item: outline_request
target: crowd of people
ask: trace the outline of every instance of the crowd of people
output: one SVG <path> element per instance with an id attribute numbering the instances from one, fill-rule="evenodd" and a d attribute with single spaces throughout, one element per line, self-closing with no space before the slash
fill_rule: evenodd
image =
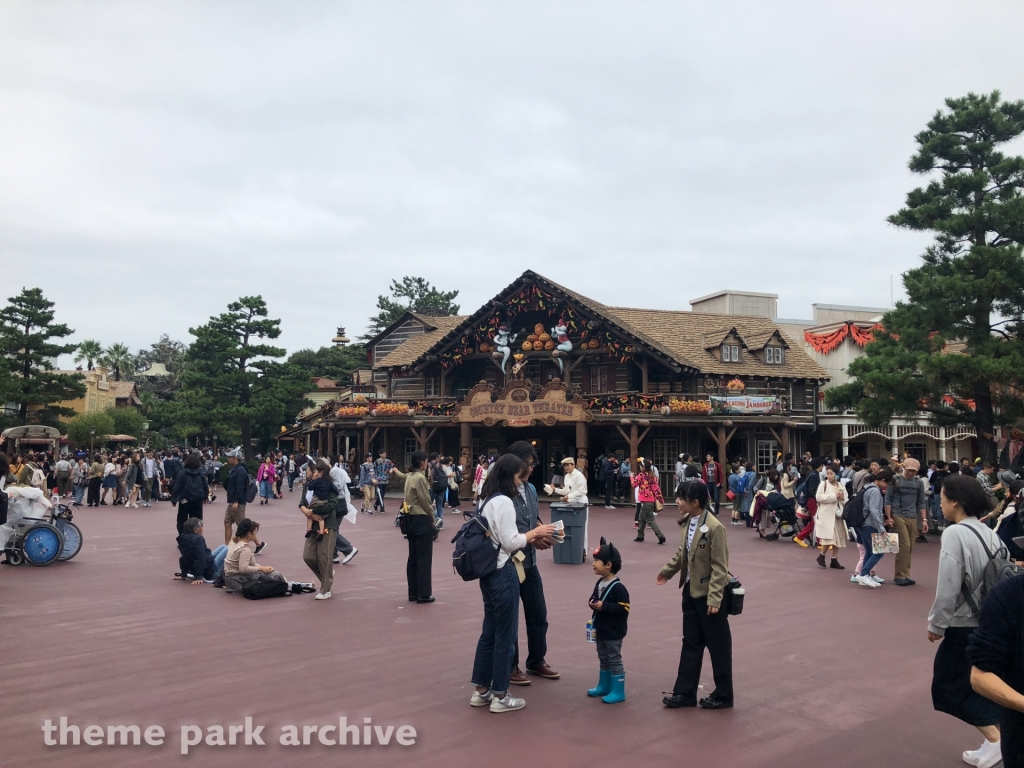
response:
<path id="1" fill-rule="evenodd" d="M 700 465 L 684 453 L 676 466 L 674 497 L 679 514 L 680 543 L 654 581 L 662 586 L 678 573 L 682 599 L 683 638 L 677 678 L 664 706 L 720 709 L 734 706 L 727 525 L 718 519 L 722 500 L 729 502 L 730 525 L 751 527 L 763 536 L 775 510 L 791 504 L 795 523 L 782 533 L 801 547 L 817 549 L 816 564 L 825 570 L 847 570 L 839 558 L 852 542 L 860 555 L 849 581 L 876 590 L 885 582 L 876 569 L 885 553 L 895 553 L 893 584 L 910 587 L 913 547 L 941 535 L 936 596 L 927 620 L 927 640 L 938 644 L 932 682 L 933 706 L 979 729 L 984 743 L 961 756 L 968 765 L 1019 767 L 1024 750 L 1024 575 L 1015 575 L 1024 564 L 1024 481 L 992 462 L 922 462 L 910 456 L 874 459 L 780 456 L 776 464 L 759 470 L 739 456 L 724 470 L 710 453 Z M 384 452 L 365 456 L 353 484 L 345 459 L 268 453 L 251 480 L 240 450 L 228 451 L 226 459 L 224 543 L 210 551 L 204 537 L 204 506 L 213 502 L 222 464 L 211 452 L 171 450 L 69 455 L 28 454 L 11 458 L 0 484 L 44 487 L 73 504 L 147 506 L 166 500 L 177 507 L 178 580 L 223 587 L 227 592 L 256 598 L 315 591 L 317 600 L 330 599 L 336 562 L 349 563 L 358 550 L 339 533 L 339 521 L 358 512 L 351 502 L 350 485 L 361 489 L 363 513 L 384 512 L 388 487 L 401 485 L 403 501 L 395 521 L 408 541 L 406 576 L 409 601 L 432 604 L 432 555 L 446 507 L 458 509 L 463 470 L 449 457 L 415 451 L 406 472 L 397 469 Z M 541 520 L 538 492 L 530 480 L 540 460 L 532 444 L 518 441 L 500 456 L 479 456 L 471 481 L 475 507 L 486 524 L 496 551 L 495 569 L 479 580 L 484 616 L 470 679 L 475 687 L 469 704 L 498 713 L 521 709 L 526 703 L 510 687 L 531 685 L 533 678 L 560 679 L 547 660 L 548 616 L 536 553 L 558 542 L 559 528 Z M 626 700 L 623 650 L 630 608 L 620 549 L 604 539 L 590 555 L 597 580 L 589 599 L 588 638 L 596 643 L 600 680 L 587 694 L 612 704 Z M 298 508 L 305 518 L 303 560 L 318 583 L 293 581 L 255 558 L 265 550 L 258 522 L 246 516 L 247 506 L 258 495 L 261 505 L 281 497 L 285 478 L 290 492 L 300 485 Z M 604 500 L 627 499 L 635 505 L 635 542 L 642 542 L 648 526 L 663 545 L 667 540 L 655 518 L 666 506 L 657 466 L 639 456 L 635 475 L 628 460 L 602 456 L 594 471 L 604 482 Z M 547 494 L 587 503 L 587 478 L 570 456 L 561 459 L 559 482 L 543 486 Z M 701 700 L 696 696 L 705 648 L 711 657 L 715 689 Z M 518 633 L 520 604 L 525 615 L 527 654 L 521 664 Z M 781 507 L 761 503 L 774 494 L 783 499 Z"/>

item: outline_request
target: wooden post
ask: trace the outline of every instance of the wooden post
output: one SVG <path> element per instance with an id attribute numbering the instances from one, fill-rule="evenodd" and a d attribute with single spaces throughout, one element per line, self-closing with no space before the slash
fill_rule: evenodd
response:
<path id="1" fill-rule="evenodd" d="M 442 367 L 440 372 L 439 389 L 439 396 L 443 398 L 447 396 L 447 382 L 446 378 L 447 370 L 446 368 Z"/>
<path id="2" fill-rule="evenodd" d="M 333 425 L 329 425 L 327 429 L 328 435 L 328 445 L 329 447 L 328 452 L 333 458 L 337 453 L 335 439 L 335 429 Z"/>
<path id="3" fill-rule="evenodd" d="M 588 452 L 588 426 L 587 422 L 581 421 L 576 421 L 576 451 L 577 449 L 576 464 L 577 468 L 586 477 L 588 473 Z"/>
<path id="4" fill-rule="evenodd" d="M 783 426 L 781 430 L 782 444 L 782 451 L 784 455 L 793 452 L 790 443 L 790 430 L 788 426 Z"/>

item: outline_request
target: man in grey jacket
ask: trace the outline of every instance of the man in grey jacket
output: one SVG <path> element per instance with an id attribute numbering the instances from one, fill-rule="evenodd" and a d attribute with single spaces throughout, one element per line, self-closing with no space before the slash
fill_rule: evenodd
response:
<path id="1" fill-rule="evenodd" d="M 539 539 L 528 545 L 523 549 L 525 580 L 519 585 L 527 633 L 528 651 L 525 667 L 527 672 L 548 679 L 558 679 L 560 675 L 546 663 L 546 634 L 548 627 L 546 605 L 540 573 L 537 566 L 535 549 L 549 549 L 553 544 L 552 539 Z M 539 461 L 536 451 L 531 444 L 525 441 L 518 441 L 509 446 L 507 452 L 517 456 L 527 465 L 520 489 L 519 497 L 513 499 L 516 511 L 517 530 L 522 533 L 532 530 L 539 524 L 539 504 L 536 490 L 529 482 L 529 475 Z M 517 636 L 510 684 L 523 686 L 531 684 L 530 678 L 519 666 L 518 638 Z"/>
<path id="2" fill-rule="evenodd" d="M 899 552 L 896 557 L 895 574 L 894 583 L 899 586 L 910 586 L 916 583 L 910 576 L 913 545 L 918 535 L 918 520 L 920 520 L 920 532 L 925 535 L 929 529 L 926 514 L 926 495 L 924 486 L 917 477 L 921 462 L 913 458 L 909 458 L 904 461 L 902 475 L 895 478 L 888 487 L 885 498 L 886 524 L 893 527 L 899 538 Z"/>

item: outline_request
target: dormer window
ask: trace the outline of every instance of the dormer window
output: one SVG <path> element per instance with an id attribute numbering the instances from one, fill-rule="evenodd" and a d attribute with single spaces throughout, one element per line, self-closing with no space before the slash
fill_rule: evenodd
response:
<path id="1" fill-rule="evenodd" d="M 768 364 L 773 364 L 780 365 L 784 364 L 784 349 L 781 347 L 766 346 L 765 351 L 765 362 Z"/>
<path id="2" fill-rule="evenodd" d="M 721 348 L 721 356 L 722 362 L 740 362 L 739 350 L 739 346 L 735 344 L 723 344 Z"/>

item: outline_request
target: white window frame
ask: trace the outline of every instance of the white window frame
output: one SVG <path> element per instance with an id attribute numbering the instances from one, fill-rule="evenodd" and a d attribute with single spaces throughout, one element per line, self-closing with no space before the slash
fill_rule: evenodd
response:
<path id="1" fill-rule="evenodd" d="M 758 439 L 756 446 L 756 466 L 759 473 L 765 472 L 769 469 L 776 467 L 777 462 L 776 457 L 779 449 L 777 440 L 771 439 Z"/>
<path id="2" fill-rule="evenodd" d="M 403 471 L 411 465 L 411 457 L 413 452 L 419 449 L 419 444 L 416 438 L 404 438 L 404 460 L 402 469 Z"/>
<path id="3" fill-rule="evenodd" d="M 766 363 L 779 365 L 784 364 L 784 352 L 782 347 L 768 346 L 766 348 Z"/>
<path id="4" fill-rule="evenodd" d="M 739 345 L 735 344 L 723 344 L 721 348 L 722 352 L 722 362 L 740 362 L 739 353 Z"/>

